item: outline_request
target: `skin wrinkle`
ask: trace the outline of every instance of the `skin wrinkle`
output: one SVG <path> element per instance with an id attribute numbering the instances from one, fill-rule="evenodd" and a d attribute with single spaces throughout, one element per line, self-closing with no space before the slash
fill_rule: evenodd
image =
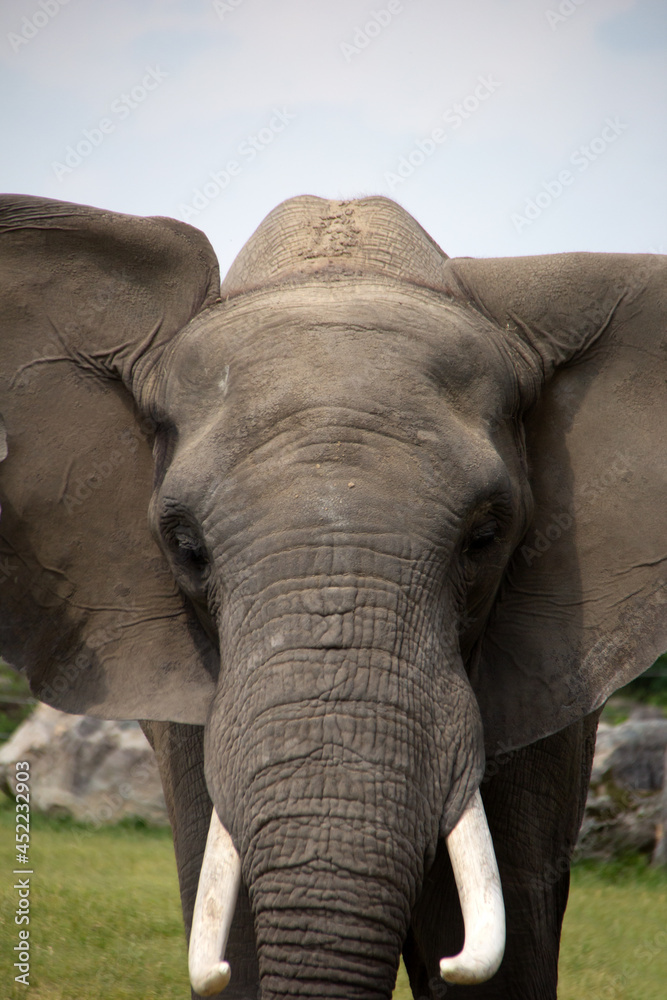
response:
<path id="1" fill-rule="evenodd" d="M 253 599 L 252 605 L 247 607 L 243 618 L 238 623 L 238 628 L 244 628 L 248 626 L 249 622 L 252 618 L 254 608 L 260 604 L 264 595 L 262 589 L 252 595 Z M 227 593 L 226 598 L 228 600 L 239 599 L 235 591 L 241 587 L 241 583 L 239 587 Z M 398 606 L 398 602 L 401 598 L 397 592 L 396 597 L 396 607 L 392 610 L 397 617 L 399 613 Z M 243 590 L 240 597 L 248 601 L 249 595 Z M 303 592 L 301 589 L 293 589 L 292 594 L 299 594 Z M 273 582 L 264 589 L 268 589 L 279 586 Z M 304 577 L 304 579 L 310 579 L 310 577 Z M 417 592 L 419 597 L 419 590 Z"/>
<path id="2" fill-rule="evenodd" d="M 285 756 L 285 750 L 280 764 L 284 766 L 291 762 L 297 762 L 302 765 L 309 759 L 324 759 L 325 748 L 318 748 L 309 753 L 304 751 L 294 752 L 294 756 Z M 406 721 L 415 726 L 419 734 L 424 737 L 428 737 L 431 731 L 431 727 L 421 722 L 418 718 L 414 718 L 410 712 L 406 712 Z M 271 707 L 271 713 L 275 716 L 275 708 L 288 707 L 295 709 L 294 700 L 283 705 L 279 704 Z M 253 780 L 257 780 L 257 778 L 265 768 L 274 767 L 276 764 L 266 764 L 253 773 Z M 350 713 L 355 703 L 364 704 L 363 699 L 352 699 L 348 698 L 345 703 L 350 706 Z M 308 706 L 308 718 L 317 718 L 317 710 Z M 397 769 L 397 773 L 404 778 L 410 769 L 407 767 L 402 770 Z M 341 744 L 339 747 L 349 753 L 354 753 L 351 747 Z M 287 715 L 279 719 L 284 722 L 294 717 Z M 360 762 L 366 762 L 365 758 L 359 753 L 357 756 Z M 351 721 L 356 721 L 359 717 L 352 714 L 349 717 Z M 261 724 L 261 715 L 256 719 L 256 723 Z M 415 787 L 414 791 L 420 795 L 420 789 Z M 387 721 L 395 721 L 387 717 Z M 322 756 L 318 758 L 316 754 L 321 754 Z M 309 713 L 315 712 L 314 717 Z M 406 732 L 410 728 L 406 725 Z M 375 711 L 381 711 L 381 708 Z M 337 744 L 331 744 L 332 747 Z"/>
<path id="3" fill-rule="evenodd" d="M 373 325 L 374 325 L 376 332 L 377 330 L 377 321 L 375 320 Z M 384 346 L 385 349 L 386 347 L 386 337 L 383 342 Z M 251 349 L 252 349 L 253 353 L 255 349 L 255 345 L 253 344 Z M 442 303 L 440 301 L 440 308 L 442 307 Z M 238 340 L 236 349 L 238 350 Z M 318 289 L 315 289 L 314 292 L 318 291 Z"/>
<path id="4" fill-rule="evenodd" d="M 74 458 L 71 458 L 65 468 L 61 487 L 57 496 L 56 503 L 61 503 L 64 497 L 68 493 L 69 487 L 69 481 L 71 473 L 75 463 Z"/>
<path id="5" fill-rule="evenodd" d="M 641 567 L 655 566 L 667 561 L 667 556 L 662 556 L 662 555 L 653 560 L 646 560 L 638 561 L 627 567 L 614 572 L 614 576 L 620 576 L 634 571 Z"/>
<path id="6" fill-rule="evenodd" d="M 66 595 L 63 595 L 62 599 L 72 607 L 79 610 L 94 611 L 108 611 L 126 613 L 135 610 L 134 608 L 115 605 L 91 605 L 82 603 L 72 600 L 70 596 Z"/>
<path id="7" fill-rule="evenodd" d="M 267 724 L 269 731 L 273 731 L 278 723 L 273 721 L 276 719 L 283 723 L 290 721 L 302 721 L 304 716 L 288 714 L 281 716 L 280 711 L 281 708 L 287 707 L 287 703 L 284 704 L 278 703 L 271 707 L 270 712 L 272 725 Z M 414 725 L 416 732 L 415 736 L 422 736 L 422 742 L 427 742 L 431 734 L 431 725 L 414 718 L 410 712 L 406 710 L 405 715 L 410 725 Z M 324 712 L 318 716 L 317 708 L 308 706 L 308 715 L 309 721 L 314 722 L 329 714 Z M 373 716 L 368 717 L 369 721 L 377 721 L 381 718 L 380 709 L 375 709 Z M 263 721 L 260 714 L 254 722 L 260 732 L 264 722 Z M 283 764 L 291 758 L 286 756 L 287 751 L 283 750 L 281 760 Z M 350 714 L 355 701 L 352 699 L 346 699 L 346 704 L 350 706 Z M 355 722 L 361 716 L 349 714 L 350 721 Z M 397 722 L 396 718 L 392 718 L 388 716 L 382 721 L 389 722 Z M 308 755 L 304 749 L 301 753 L 303 759 L 307 759 Z M 293 711 L 296 709 L 293 703 L 289 703 L 289 708 Z M 338 710 L 340 719 L 344 719 L 347 717 Z M 403 770 L 407 773 L 409 769 L 410 761 Z M 357 699 L 357 704 L 363 704 L 363 699 Z M 262 769 L 261 765 L 258 771 L 252 773 L 260 773 Z M 362 714 L 361 718 L 365 718 Z"/>
<path id="8" fill-rule="evenodd" d="M 276 851 L 281 851 L 290 830 L 284 829 L 286 821 L 293 825 L 292 829 L 306 829 L 310 824 L 318 836 L 331 835 L 332 829 L 320 827 L 322 819 L 328 819 L 341 825 L 340 841 L 344 842 L 349 833 L 350 840 L 349 847 L 353 847 L 351 838 L 357 833 L 363 833 L 366 841 L 376 849 L 381 838 L 377 831 L 363 822 L 362 815 L 344 807 L 345 797 L 339 793 L 335 795 L 323 795 L 318 801 L 318 808 L 300 810 L 290 801 L 289 807 L 264 816 L 260 813 L 254 819 L 250 835 L 257 845 L 274 846 Z M 407 810 L 399 810 L 401 823 L 405 825 L 407 832 L 397 832 L 395 836 L 385 838 L 384 857 L 393 857 L 395 852 L 404 849 L 406 858 L 412 854 L 413 826 L 419 827 L 419 836 L 424 836 L 421 820 L 408 821 Z M 392 828 L 399 825 L 395 818 L 394 812 L 377 807 L 377 802 L 382 802 L 382 795 L 369 796 L 365 809 L 376 808 L 379 817 L 384 819 Z M 326 864 L 334 863 L 330 856 L 330 843 L 322 844 L 321 839 L 317 845 L 318 850 L 314 857 Z M 351 864 L 349 856 L 345 856 L 345 862 L 337 862 L 341 871 L 351 875 L 357 866 Z M 383 796 L 387 786 L 396 791 L 402 786 L 398 780 L 393 786 L 388 782 L 383 782 Z M 282 865 L 272 866 L 272 858 L 267 861 L 271 873 L 276 876 Z M 298 867 L 306 862 L 301 854 L 291 867 Z M 382 881 L 382 873 L 374 870 L 374 877 Z M 244 804 L 249 808 L 253 808 L 254 800 L 250 799 Z M 277 833 L 279 838 L 274 845 L 272 839 Z"/>
<path id="9" fill-rule="evenodd" d="M 308 885 L 308 893 L 303 893 L 298 903 L 298 907 L 292 899 L 283 900 L 277 891 L 268 891 L 266 901 L 257 912 L 278 910 L 289 911 L 313 911 L 323 914 L 327 912 L 349 915 L 351 900 L 344 895 L 342 889 L 338 892 L 318 887 L 313 891 Z M 307 863 L 305 875 L 310 876 L 323 874 L 340 876 L 341 883 L 350 878 L 350 871 L 333 862 L 325 863 L 315 858 Z M 396 933 L 390 917 L 398 914 L 398 908 L 388 903 L 387 910 L 378 907 L 376 912 L 368 912 L 370 925 L 377 924 Z M 285 862 L 280 872 L 286 885 L 288 880 L 284 876 L 296 871 L 297 867 Z M 389 876 L 375 875 L 380 884 L 391 890 L 393 886 Z M 303 914 L 295 914 L 295 923 L 303 924 Z M 358 935 L 364 931 L 354 930 L 351 934 Z M 349 896 L 355 891 L 351 884 Z M 407 842 L 405 846 L 409 850 Z"/>
<path id="10" fill-rule="evenodd" d="M 365 848 L 362 862 L 356 863 L 352 860 L 353 848 L 340 837 L 323 840 L 322 828 L 330 831 L 328 813 L 320 817 L 299 817 L 298 828 L 286 828 L 283 820 L 279 827 L 268 825 L 258 833 L 258 842 L 266 838 L 265 870 L 250 866 L 246 877 L 256 890 L 252 897 L 257 914 L 263 912 L 258 901 L 263 898 L 263 908 L 272 922 L 280 909 L 300 910 L 299 917 L 305 925 L 309 925 L 308 911 L 310 900 L 317 899 L 319 875 L 325 873 L 330 886 L 327 895 L 316 908 L 320 909 L 328 901 L 331 919 L 347 910 L 350 916 L 355 915 L 353 907 L 359 907 L 355 916 L 360 917 L 375 905 L 382 913 L 386 926 L 393 924 L 392 931 L 405 919 L 405 906 L 397 900 L 394 881 L 397 870 L 401 868 L 401 881 L 405 882 L 406 894 L 413 898 L 419 890 L 417 884 L 406 871 L 402 871 L 401 855 L 409 856 L 413 849 L 407 841 L 400 845 L 394 844 L 391 851 Z M 346 865 L 320 865 L 316 854 L 301 850 L 294 860 L 288 850 L 270 849 L 276 835 L 291 842 L 308 836 L 329 854 L 346 855 Z M 348 896 L 355 890 L 369 897 L 369 907 L 359 906 L 359 899 L 344 899 L 349 885 Z M 301 887 L 303 891 L 297 904 L 293 899 Z M 374 833 L 369 830 L 366 840 L 369 844 Z M 334 899 L 344 905 L 335 906 Z M 366 892 L 360 886 L 369 886 Z M 379 869 L 379 865 L 383 866 L 383 875 Z M 347 816 L 343 822 L 350 823 Z"/>
<path id="11" fill-rule="evenodd" d="M 266 658 L 262 656 L 262 662 L 268 672 L 273 666 L 279 668 L 284 664 L 291 664 L 296 665 L 299 661 L 298 657 L 288 656 L 289 650 L 279 652 Z M 395 652 L 389 651 L 389 659 L 386 672 L 388 676 L 394 676 L 397 667 L 401 662 Z M 450 691 L 450 696 L 459 684 L 464 683 L 453 674 L 449 677 Z M 412 686 L 421 681 L 424 676 L 424 685 L 428 683 L 425 677 L 421 671 L 417 671 L 411 681 Z M 310 654 L 310 659 L 308 659 L 308 651 L 303 651 L 304 663 L 312 662 L 312 650 Z M 373 665 L 374 672 L 381 671 L 380 664 L 376 656 Z M 430 684 L 419 691 L 427 698 L 430 693 Z M 288 704 L 293 704 L 293 695 L 289 695 Z M 331 692 L 327 692 L 327 697 L 331 698 Z M 274 701 L 272 707 L 280 703 Z M 402 663 L 409 662 L 407 658 Z M 360 667 L 356 666 L 357 672 Z"/>
<path id="12" fill-rule="evenodd" d="M 371 427 L 363 428 L 363 433 L 356 439 L 345 439 L 339 425 L 328 425 L 320 429 L 323 436 L 321 440 L 307 438 L 305 442 L 299 444 L 299 438 L 304 432 L 303 428 L 291 429 L 282 433 L 290 436 L 289 447 L 281 448 L 279 454 L 282 462 L 287 456 L 294 462 L 299 449 L 327 447 L 334 450 L 331 454 L 316 453 L 310 463 L 318 458 L 325 467 L 320 475 L 321 477 L 329 464 L 344 461 L 351 468 L 357 467 L 363 468 L 368 464 L 363 461 L 362 447 L 372 456 L 376 447 L 373 438 L 385 439 L 398 442 L 404 446 L 405 457 L 408 461 L 414 453 L 416 441 L 389 432 L 386 427 L 381 429 Z M 244 462 L 252 460 L 248 457 L 235 466 L 235 473 L 242 487 L 246 481 L 246 476 L 251 481 L 258 474 L 257 459 L 262 457 L 260 453 L 266 449 L 269 453 L 264 460 L 270 466 L 274 459 L 273 452 L 279 443 L 273 436 L 271 440 L 257 447 L 249 469 L 244 469 Z M 429 443 L 422 440 L 420 451 L 425 456 L 429 451 Z M 350 445 L 357 449 L 354 454 L 354 462 L 349 451 L 341 450 L 346 445 Z M 498 468 L 506 490 L 508 481 L 504 469 Z M 483 436 L 467 430 L 468 437 L 478 436 L 480 444 Z M 468 488 L 473 491 L 475 484 L 469 481 Z M 499 491 L 498 487 L 491 486 L 491 492 Z M 439 497 L 439 502 L 446 502 L 445 497 Z M 309 430 L 308 434 L 314 435 L 315 431 Z M 334 446 L 333 438 L 338 438 Z M 327 411 L 334 409 L 327 406 Z"/>
<path id="13" fill-rule="evenodd" d="M 310 593 L 321 585 L 318 578 L 310 574 L 295 579 L 292 573 L 290 581 L 291 588 L 282 587 L 280 582 L 273 581 L 252 593 L 253 598 L 266 609 L 275 601 L 281 600 L 287 602 L 297 595 L 301 596 Z M 325 589 L 347 591 L 353 589 L 357 591 L 356 600 L 367 601 L 370 595 L 374 593 L 383 595 L 395 592 L 382 577 L 367 574 L 356 578 L 359 582 L 358 586 L 352 583 L 352 574 L 348 574 L 340 583 L 329 583 Z M 359 608 L 369 605 L 357 604 Z M 244 598 L 251 596 L 244 592 Z M 296 586 L 297 583 L 303 583 L 303 586 Z M 386 589 L 380 587 L 384 582 Z M 311 614 L 319 614 L 314 610 Z M 329 612 L 332 614 L 345 612 Z M 369 546 L 367 551 L 372 551 Z M 405 560 L 407 565 L 410 560 Z M 377 606 L 372 603 L 371 607 Z"/>
<path id="14" fill-rule="evenodd" d="M 282 701 L 273 701 L 269 711 L 272 712 L 282 704 Z M 292 711 L 296 708 L 293 696 L 287 703 Z M 261 713 L 258 715 L 254 715 L 257 721 L 261 720 Z M 389 709 L 395 714 L 397 710 L 395 706 Z M 350 695 L 346 699 L 346 704 L 350 705 Z M 378 711 L 378 707 L 374 706 L 372 711 L 377 712 Z M 307 709 L 306 714 L 307 716 L 311 709 Z M 429 727 L 427 727 L 425 731 L 429 732 Z M 308 700 L 305 704 L 309 705 Z"/>
<path id="15" fill-rule="evenodd" d="M 377 906 L 391 905 L 398 910 L 404 908 L 405 902 L 392 891 L 392 871 L 415 890 L 418 886 L 413 870 L 412 860 L 414 837 L 421 834 L 416 820 L 412 822 L 404 809 L 397 816 L 389 812 L 380 814 L 391 828 L 401 825 L 404 832 L 383 839 L 362 815 L 346 809 L 344 795 L 324 796 L 319 803 L 320 808 L 302 812 L 297 809 L 285 810 L 269 815 L 258 814 L 254 819 L 252 831 L 253 849 L 246 860 L 247 879 L 251 887 L 259 878 L 288 887 L 302 885 L 315 895 L 320 888 L 312 883 L 311 875 L 314 868 L 338 872 L 340 891 L 344 891 L 346 880 L 352 889 L 360 877 L 368 880 L 366 892 L 375 896 Z M 325 891 L 333 895 L 338 891 L 336 886 L 327 886 Z M 388 892 L 376 892 L 385 888 Z"/>
<path id="16" fill-rule="evenodd" d="M 268 562 L 276 557 L 277 552 L 273 552 L 253 560 L 246 571 L 247 577 L 252 578 L 255 574 L 257 570 L 261 570 L 264 562 Z M 378 555 L 378 550 L 370 545 L 366 546 L 360 543 L 355 543 L 351 542 L 338 547 L 339 549 L 348 548 L 352 551 L 362 553 L 365 551 L 373 555 Z M 408 556 L 398 556 L 392 552 L 389 557 L 398 562 L 403 562 L 412 574 L 415 565 L 415 561 L 414 557 Z M 224 559 L 225 561 L 231 558 L 238 558 L 240 553 L 234 553 L 233 557 L 222 548 L 214 552 L 214 558 Z M 312 552 L 316 545 L 304 545 L 290 545 L 290 552 L 295 553 L 300 549 L 305 553 Z M 319 547 L 321 551 L 328 551 L 333 547 L 325 543 L 321 543 Z M 307 576 L 304 575 L 301 579 L 306 579 L 312 577 L 312 573 Z M 414 572 L 419 572 L 419 567 L 415 567 Z M 350 532 L 343 532 L 347 536 Z M 324 572 L 317 575 L 324 576 Z M 246 582 L 245 579 L 241 582 Z"/>
<path id="17" fill-rule="evenodd" d="M 566 367 L 570 367 L 580 362 L 586 353 L 595 352 L 595 348 L 603 334 L 609 327 L 620 305 L 626 297 L 627 293 L 623 292 L 612 305 L 606 317 L 590 338 L 583 344 L 574 353 L 568 352 L 570 355 L 566 363 Z"/>
<path id="18" fill-rule="evenodd" d="M 316 472 L 316 478 L 300 486 L 304 477 L 300 473 L 297 462 L 291 462 L 295 468 L 293 486 L 284 488 L 281 496 L 289 496 L 290 500 L 297 496 L 310 497 L 316 495 L 315 489 L 329 488 L 337 500 L 344 503 L 348 495 L 345 491 L 349 488 L 347 483 L 337 482 L 338 477 L 344 474 L 335 467 L 344 460 L 350 475 L 358 478 L 360 474 L 360 462 L 362 458 L 362 447 L 373 463 L 376 449 L 365 444 L 357 446 L 354 456 L 341 453 L 341 459 L 331 463 L 325 454 L 317 453 L 314 457 L 318 458 L 323 467 L 321 471 Z M 254 468 L 254 476 L 263 475 L 272 476 L 278 472 L 275 460 L 268 460 L 263 468 Z M 369 478 L 373 473 L 372 466 L 361 475 L 366 476 L 354 484 L 359 489 L 364 490 Z M 243 474 L 235 485 L 236 490 L 242 489 L 248 480 Z M 426 468 L 427 450 L 422 448 L 422 473 Z M 431 462 L 428 469 L 430 476 L 435 476 L 437 471 Z M 425 491 L 433 488 L 424 481 L 421 488 Z M 445 503 L 444 496 L 439 502 Z M 413 445 L 410 452 L 415 450 Z"/>
<path id="19" fill-rule="evenodd" d="M 284 657 L 285 653 L 285 648 L 280 650 L 276 650 L 276 652 L 269 655 L 279 658 Z M 415 631 L 414 627 L 414 623 L 410 622 L 408 624 L 408 629 L 411 631 Z M 377 613 L 370 618 L 374 623 L 378 620 Z M 421 616 L 421 611 L 416 612 Z M 243 621 L 247 623 L 247 618 Z M 396 652 L 395 648 L 393 651 Z"/>
<path id="20" fill-rule="evenodd" d="M 315 421 L 322 412 L 328 413 L 340 411 L 344 411 L 350 415 L 350 425 L 342 423 L 335 425 L 336 434 L 332 435 L 333 426 L 328 423 L 322 428 L 309 431 L 314 435 L 321 433 L 323 438 L 306 441 L 294 448 L 295 439 L 304 431 L 303 427 L 280 430 L 279 424 L 269 441 L 265 441 L 248 450 L 242 463 L 237 466 L 238 473 L 242 476 L 244 462 L 255 463 L 264 450 L 279 448 L 289 450 L 294 460 L 299 461 L 297 457 L 298 451 L 324 444 L 332 447 L 347 445 L 358 445 L 364 443 L 358 438 L 345 438 L 340 429 L 361 431 L 372 436 L 414 447 L 414 440 L 402 433 L 398 427 L 392 431 L 386 427 L 363 427 L 363 418 L 371 415 L 366 411 L 357 411 L 339 406 L 317 407 L 303 407 L 300 415 L 304 424 L 309 420 Z M 247 471 L 250 477 L 257 474 L 254 465 Z M 337 461 L 336 454 L 330 456 L 323 461 Z M 304 459 L 302 464 L 312 464 L 316 459 Z M 330 442 L 333 435 L 338 438 L 335 446 Z M 362 422 L 352 422 L 355 417 L 362 416 Z M 284 417 L 285 423 L 292 418 Z M 281 442 L 283 435 L 287 440 Z M 359 465 L 364 466 L 360 460 Z"/>
<path id="21" fill-rule="evenodd" d="M 310 588 L 317 585 L 309 578 L 309 586 L 302 588 L 286 588 L 281 591 L 277 583 L 268 584 L 265 590 L 253 595 L 255 599 L 253 604 L 246 612 L 240 627 L 250 628 L 258 624 L 267 625 L 273 620 L 284 620 L 290 617 L 301 617 L 303 612 L 290 612 L 292 598 L 310 593 Z M 352 607 L 339 611 L 312 611 L 308 609 L 307 613 L 315 620 L 325 621 L 333 616 L 346 617 L 362 611 L 374 612 L 376 617 L 386 620 L 389 613 L 393 613 L 395 621 L 400 619 L 399 601 L 407 605 L 409 601 L 408 594 L 403 595 L 390 589 L 382 590 L 378 587 L 376 591 L 368 585 L 368 578 L 365 578 L 355 598 L 356 607 Z M 382 598 L 395 593 L 396 603 L 394 607 L 384 605 L 378 600 L 373 599 L 374 594 Z M 413 591 L 418 599 L 425 590 L 421 587 L 414 587 Z M 273 590 L 273 596 L 267 596 L 266 590 Z M 338 589 L 350 590 L 349 585 Z M 277 606 L 274 613 L 273 605 Z"/>
<path id="22" fill-rule="evenodd" d="M 279 891 L 266 889 L 265 901 L 256 907 L 258 914 L 275 912 L 292 913 L 293 917 L 290 925 L 301 927 L 305 926 L 314 934 L 318 933 L 316 928 L 310 928 L 309 921 L 313 916 L 320 915 L 361 916 L 363 911 L 352 909 L 354 903 L 358 908 L 359 900 L 350 898 L 352 891 L 346 896 L 343 892 L 319 891 L 298 894 L 298 904 L 292 899 L 285 901 L 281 898 Z M 394 935 L 396 918 L 400 916 L 399 908 L 388 903 L 386 909 L 378 907 L 376 912 L 368 911 L 368 929 L 365 940 L 373 940 L 374 936 L 373 932 L 377 927 L 384 933 L 387 929 Z M 340 876 L 341 884 L 351 873 L 335 864 L 323 865 L 314 860 L 307 864 L 305 874 L 313 881 L 317 881 L 313 876 Z M 281 870 L 283 875 L 296 874 L 298 866 L 293 866 L 285 862 Z M 391 891 L 392 887 L 390 879 L 376 876 L 379 884 Z M 358 940 L 364 933 L 363 929 L 349 932 L 349 936 Z M 289 917 L 283 925 L 286 930 L 290 928 Z M 340 936 L 343 941 L 346 936 L 344 932 Z M 297 883 L 294 893 L 300 888 Z M 283 882 L 287 887 L 287 878 Z"/>
<path id="23" fill-rule="evenodd" d="M 67 356 L 52 356 L 35 359 L 18 367 L 9 384 L 10 388 L 14 388 L 19 380 L 24 371 L 36 366 L 40 365 L 66 361 L 74 364 L 78 366 L 81 363 L 79 358 Z"/>
<path id="24" fill-rule="evenodd" d="M 293 914 L 292 926 L 303 925 L 312 913 L 362 916 L 360 909 L 355 913 L 353 907 L 359 907 L 359 900 L 353 898 L 354 884 L 351 877 L 353 873 L 335 863 L 324 863 L 312 858 L 305 867 L 303 884 L 296 883 L 292 897 L 286 900 L 279 895 L 281 886 L 288 887 L 293 876 L 299 874 L 296 866 L 285 863 L 281 870 L 281 878 L 276 881 L 276 889 L 267 889 L 265 900 L 258 907 L 258 913 L 283 910 Z M 393 887 L 390 877 L 373 873 L 379 884 L 388 890 L 386 906 L 376 906 L 368 910 L 370 934 L 366 929 L 366 940 L 373 940 L 375 927 L 379 926 L 383 930 L 389 929 L 395 935 L 395 919 L 400 913 L 399 907 L 389 902 L 389 895 Z M 316 887 L 306 886 L 305 876 L 312 882 L 317 880 L 312 877 L 321 874 L 340 878 L 340 891 Z M 364 934 L 364 928 L 349 931 L 358 941 Z M 348 892 L 345 885 L 346 880 L 350 883 Z M 313 928 L 313 933 L 318 933 L 317 928 Z"/>

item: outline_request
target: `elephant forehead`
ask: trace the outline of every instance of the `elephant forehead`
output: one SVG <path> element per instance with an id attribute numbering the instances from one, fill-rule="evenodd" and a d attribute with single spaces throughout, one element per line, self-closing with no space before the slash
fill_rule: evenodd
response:
<path id="1" fill-rule="evenodd" d="M 506 366 L 499 357 L 494 328 L 478 314 L 426 289 L 400 284 L 363 282 L 313 283 L 288 288 L 264 289 L 210 309 L 182 333 L 169 357 L 165 405 L 175 419 L 199 422 L 203 410 L 234 409 L 246 419 L 275 423 L 275 419 L 314 405 L 362 406 L 380 412 L 430 412 L 437 397 L 444 397 L 458 410 L 476 416 L 498 411 L 510 393 Z"/>

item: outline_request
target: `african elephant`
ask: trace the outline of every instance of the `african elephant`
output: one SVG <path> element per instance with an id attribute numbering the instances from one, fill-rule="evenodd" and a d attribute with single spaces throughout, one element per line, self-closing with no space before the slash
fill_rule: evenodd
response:
<path id="1" fill-rule="evenodd" d="M 0 649 L 9 661 L 26 668 L 35 696 L 66 711 L 143 720 L 156 748 L 172 816 L 186 925 L 195 910 L 190 953 L 192 985 L 209 994 L 223 987 L 232 969 L 229 997 L 390 998 L 402 950 L 416 997 L 553 998 L 571 852 L 582 816 L 599 708 L 611 692 L 644 670 L 667 647 L 665 474 L 666 258 L 654 255 L 574 253 L 513 259 L 449 259 L 404 210 L 382 197 L 340 203 L 301 196 L 274 209 L 243 248 L 220 288 L 216 258 L 203 233 L 168 218 L 142 219 L 39 198 L 10 195 L 1 202 L 2 398 L 7 454 L 2 466 Z M 193 900 L 213 806 L 196 907 Z"/>

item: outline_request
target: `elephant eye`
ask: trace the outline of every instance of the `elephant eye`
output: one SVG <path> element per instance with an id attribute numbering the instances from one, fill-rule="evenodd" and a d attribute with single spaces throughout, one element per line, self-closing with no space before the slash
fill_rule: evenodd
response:
<path id="1" fill-rule="evenodd" d="M 173 534 L 172 536 L 175 543 L 180 549 L 195 552 L 200 545 L 189 529 L 178 527 L 173 530 Z"/>
<path id="2" fill-rule="evenodd" d="M 208 564 L 208 558 L 203 543 L 189 527 L 176 527 L 171 534 L 172 544 L 181 560 L 192 569 L 203 570 Z"/>
<path id="3" fill-rule="evenodd" d="M 466 552 L 474 554 L 487 548 L 495 542 L 499 535 L 499 525 L 496 519 L 490 519 L 472 530 L 469 535 L 465 549 Z"/>
<path id="4" fill-rule="evenodd" d="M 179 518 L 172 506 L 168 505 L 161 522 L 162 533 L 177 564 L 188 573 L 200 579 L 206 575 L 209 565 L 208 555 L 203 541 L 197 529 Z"/>

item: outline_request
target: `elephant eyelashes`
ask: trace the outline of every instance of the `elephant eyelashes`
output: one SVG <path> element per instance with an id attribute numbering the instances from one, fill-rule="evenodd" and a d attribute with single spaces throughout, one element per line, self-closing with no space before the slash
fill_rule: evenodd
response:
<path id="1" fill-rule="evenodd" d="M 202 567 L 208 564 L 208 560 L 202 544 L 199 540 L 195 538 L 187 531 L 177 531 L 174 535 L 174 541 L 177 547 L 179 555 L 188 563 L 194 567 Z"/>
<path id="2" fill-rule="evenodd" d="M 470 553 L 474 554 L 486 549 L 496 541 L 499 535 L 499 527 L 498 523 L 495 519 L 491 519 L 472 530 L 468 538 L 465 548 L 466 553 Z"/>
<path id="3" fill-rule="evenodd" d="M 178 528 L 173 533 L 173 541 L 180 551 L 187 554 L 191 558 L 204 558 L 201 543 L 194 537 L 193 537 L 189 530 Z"/>
<path id="4" fill-rule="evenodd" d="M 171 509 L 163 518 L 161 526 L 164 537 L 177 564 L 199 582 L 205 582 L 209 568 L 209 561 L 205 546 L 197 531 L 192 526 L 177 521 Z"/>

